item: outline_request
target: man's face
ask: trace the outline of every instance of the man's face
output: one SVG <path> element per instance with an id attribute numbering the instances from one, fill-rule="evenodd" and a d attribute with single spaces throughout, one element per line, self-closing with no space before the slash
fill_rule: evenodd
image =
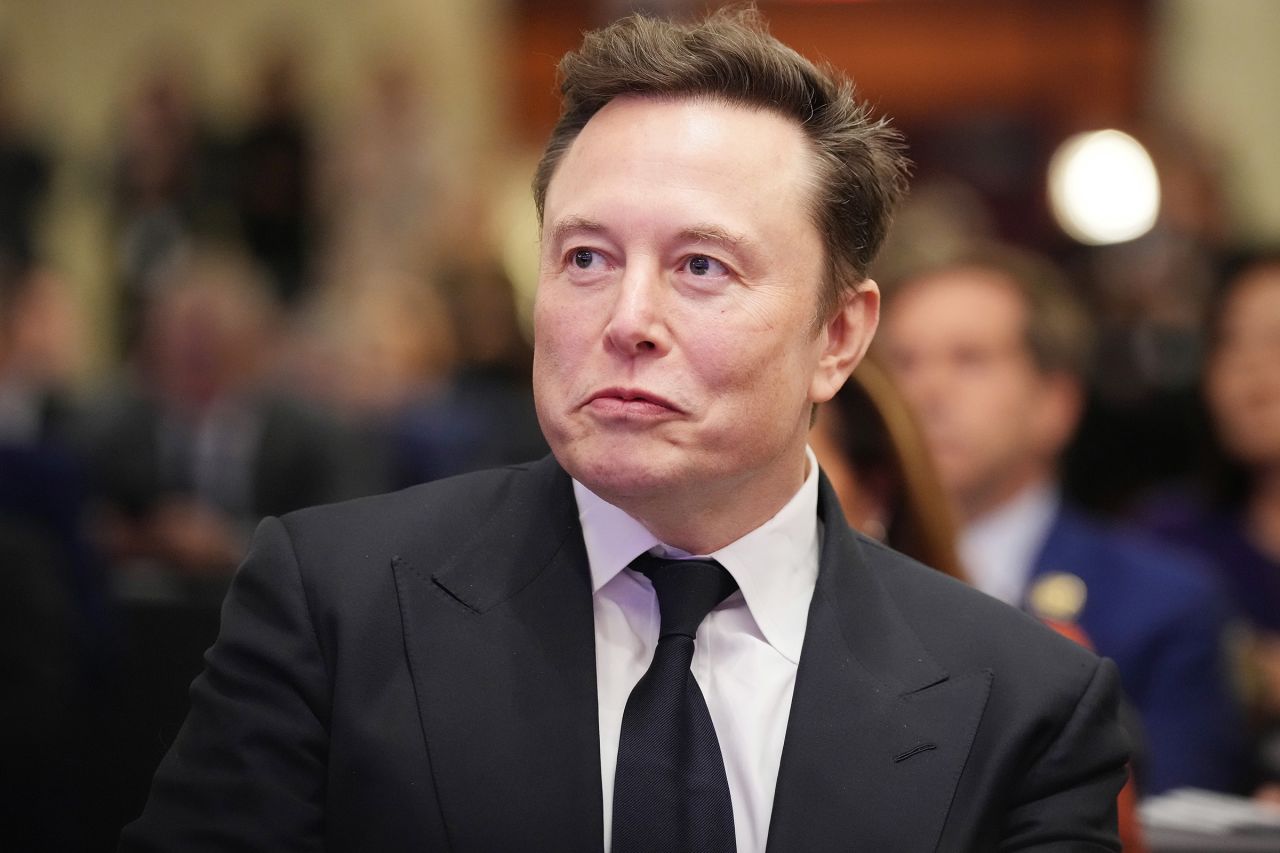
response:
<path id="1" fill-rule="evenodd" d="M 566 470 L 602 497 L 625 508 L 654 500 L 787 499 L 801 483 L 810 402 L 829 398 L 843 380 L 827 355 L 831 326 L 815 331 L 814 321 L 826 256 L 809 208 L 813 156 L 798 126 L 774 113 L 704 100 L 624 97 L 610 103 L 589 121 L 557 167 L 546 196 L 535 326 L 534 386 L 540 423 L 556 456 Z M 872 295 L 865 332 L 874 328 L 876 300 Z"/>
<path id="2" fill-rule="evenodd" d="M 910 282 L 892 300 L 886 313 L 883 339 L 887 367 L 919 417 L 945 487 L 968 516 L 996 507 L 1048 466 L 1068 436 L 1075 419 L 1061 382 L 1039 372 L 1026 343 L 1027 308 L 1015 286 L 996 272 L 974 268 L 942 271 Z"/>

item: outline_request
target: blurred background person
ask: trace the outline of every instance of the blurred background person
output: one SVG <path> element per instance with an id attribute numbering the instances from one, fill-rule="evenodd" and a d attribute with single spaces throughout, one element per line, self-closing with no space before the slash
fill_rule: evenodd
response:
<path id="1" fill-rule="evenodd" d="M 73 312 L 59 277 L 32 264 L 0 263 L 0 756 L 0 823 L 6 848 L 36 851 L 81 850 L 86 840 L 83 826 L 93 790 L 85 778 L 83 757 L 91 745 L 101 706 L 104 669 L 112 657 L 111 626 L 103 581 L 85 529 L 83 478 L 60 427 L 66 368 L 74 361 Z"/>
<path id="2" fill-rule="evenodd" d="M 444 247 L 439 237 L 454 212 L 446 202 L 447 169 L 442 140 L 446 129 L 439 126 L 424 94 L 418 66 L 401 56 L 380 56 L 370 74 L 354 116 L 326 144 L 320 171 L 320 201 L 324 210 L 325 245 L 323 262 L 326 269 L 377 268 L 420 272 L 432 268 Z"/>
<path id="3" fill-rule="evenodd" d="M 404 468 L 411 464 L 400 450 L 399 436 L 406 413 L 437 400 L 443 394 L 458 363 L 457 333 L 439 288 L 427 276 L 381 267 L 351 268 L 347 274 L 332 279 L 309 299 L 292 319 L 277 359 L 275 382 L 332 415 L 356 440 L 357 470 L 362 471 L 365 491 L 408 485 Z"/>
<path id="4" fill-rule="evenodd" d="M 264 49 L 254 79 L 251 115 L 232 145 L 233 203 L 244 245 L 260 266 L 269 273 L 271 288 L 282 305 L 292 306 L 308 288 L 314 236 L 315 145 L 311 123 L 305 111 L 302 94 L 302 62 L 296 48 L 282 37 Z"/>
<path id="5" fill-rule="evenodd" d="M 82 368 L 84 315 L 64 276 L 38 262 L 8 263 L 0 256 L 0 446 L 7 454 L 8 466 L 0 480 L 1 503 L 11 518 L 27 515 L 36 520 L 35 526 L 51 534 L 61 554 L 63 581 L 71 596 L 79 654 L 90 670 L 105 642 L 109 620 L 101 569 L 86 535 L 83 515 L 85 492 L 83 471 L 72 441 L 75 417 L 74 376 Z"/>
<path id="6" fill-rule="evenodd" d="M 13 444 L 32 445 L 65 440 L 74 397 L 76 376 L 83 368 L 85 319 L 82 305 L 75 297 L 67 280 L 58 272 L 35 261 L 23 261 L 0 253 L 0 301 L 3 305 L 0 323 L 4 323 L 4 351 L 0 373 L 0 440 Z"/>
<path id="7" fill-rule="evenodd" d="M 1199 567 L 1169 549 L 1094 523 L 1064 504 L 1057 483 L 1057 460 L 1078 422 L 1089 351 L 1088 319 L 1072 297 L 1072 285 L 1047 262 L 1007 247 L 984 247 L 900 280 L 888 292 L 881 342 L 884 361 L 920 419 L 944 485 L 962 527 L 959 549 L 963 568 L 974 585 L 996 597 L 1049 619 L 1080 625 L 1100 653 L 1117 661 L 1123 686 L 1141 717 L 1132 734 L 1146 748 L 1135 763 L 1139 790 L 1145 796 L 1185 785 L 1235 791 L 1242 783 L 1240 719 L 1228 674 L 1226 636 L 1230 612 L 1224 597 Z"/>
<path id="8" fill-rule="evenodd" d="M 1280 782 L 1280 628 L 1280 253 L 1249 256 L 1235 263 L 1214 295 L 1207 314 L 1203 390 L 1213 431 L 1202 446 L 1207 449 L 1201 488 L 1157 496 L 1145 506 L 1142 520 L 1154 533 L 1200 554 L 1219 573 L 1239 609 L 1247 616 L 1252 635 L 1248 643 L 1255 729 L 1262 742 L 1256 759 L 1261 782 Z"/>
<path id="9" fill-rule="evenodd" d="M 393 473 L 397 487 L 485 468 L 513 464 L 542 457 L 550 452 L 537 421 L 531 385 L 532 349 L 520 331 L 511 281 L 494 261 L 460 261 L 443 271 L 441 291 L 447 312 L 448 327 L 454 331 L 458 360 L 454 371 L 430 394 L 418 396 L 401 409 L 392 425 Z"/>
<path id="10" fill-rule="evenodd" d="M 189 59 L 167 51 L 155 59 L 139 78 L 120 115 L 112 169 L 111 213 L 120 303 L 120 336 L 125 353 L 136 343 L 161 271 L 188 246 L 198 231 L 223 213 L 218 200 L 227 195 L 224 148 L 212 130 L 197 101 Z"/>
<path id="11" fill-rule="evenodd" d="M 456 336 L 442 298 L 432 281 L 424 276 L 382 267 L 354 268 L 322 289 L 306 307 L 286 337 L 286 346 L 278 359 L 281 385 L 293 388 L 351 425 L 385 431 L 386 423 L 411 400 L 435 394 L 456 364 Z"/>
<path id="12" fill-rule="evenodd" d="M 53 165 L 51 152 L 25 125 L 17 103 L 12 61 L 5 44 L 0 44 L 0 189 L 0 256 L 6 256 L 11 263 L 24 264 L 35 257 L 38 219 L 49 191 L 52 178 Z"/>
<path id="13" fill-rule="evenodd" d="M 250 261 L 235 251 L 202 249 L 174 260 L 157 280 L 157 291 L 147 311 L 134 367 L 84 411 L 79 431 L 99 518 L 102 547 L 122 577 L 141 569 L 150 579 L 208 582 L 217 596 L 239 560 L 258 518 L 362 492 L 344 444 L 345 436 L 329 416 L 295 401 L 266 382 L 278 312 L 269 289 Z"/>
<path id="14" fill-rule="evenodd" d="M 120 664 L 111 669 L 100 735 L 86 757 L 96 790 L 91 818 L 97 849 L 141 809 L 156 765 L 186 715 L 187 689 L 217 632 L 222 597 L 259 518 L 379 489 L 382 483 L 365 487 L 363 461 L 350 436 L 329 413 L 301 401 L 270 382 L 279 310 L 265 278 L 244 254 L 233 249 L 201 246 L 182 251 L 157 274 L 132 359 L 114 380 L 76 408 L 72 434 L 86 473 L 91 532 L 108 568 L 119 626 Z"/>

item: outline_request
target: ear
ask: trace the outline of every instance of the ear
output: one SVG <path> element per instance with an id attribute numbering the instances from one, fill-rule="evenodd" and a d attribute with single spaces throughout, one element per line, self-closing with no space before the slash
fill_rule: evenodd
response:
<path id="1" fill-rule="evenodd" d="M 880 294 L 877 283 L 867 278 L 854 289 L 844 294 L 840 307 L 818 333 L 823 345 L 810 386 L 809 399 L 815 403 L 826 402 L 838 392 L 867 351 L 878 325 L 880 313 Z"/>

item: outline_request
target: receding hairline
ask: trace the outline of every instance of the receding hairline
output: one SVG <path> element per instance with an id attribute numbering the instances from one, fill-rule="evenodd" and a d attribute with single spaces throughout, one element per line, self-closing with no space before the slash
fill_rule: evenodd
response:
<path id="1" fill-rule="evenodd" d="M 533 183 L 535 204 L 541 228 L 547 189 L 563 157 L 593 116 L 615 99 L 634 95 L 677 100 L 708 99 L 754 111 L 772 112 L 792 122 L 814 156 L 804 165 L 804 184 L 796 189 L 823 241 L 826 267 L 815 325 L 827 321 L 852 297 L 865 289 L 871 263 L 882 244 L 896 204 L 905 192 L 909 166 L 902 137 L 885 118 L 874 118 L 870 104 L 860 99 L 849 76 L 829 63 L 813 61 L 773 36 L 758 8 L 726 6 L 699 21 L 685 23 L 635 14 L 584 35 L 582 46 L 564 55 L 557 69 L 562 111 L 537 167 Z"/>
<path id="2" fill-rule="evenodd" d="M 617 96 L 604 103 L 577 131 L 555 159 L 554 166 L 547 179 L 543 205 L 538 211 L 539 238 L 544 247 L 556 245 L 574 233 L 608 235 L 610 230 L 606 223 L 571 211 L 557 221 L 546 221 L 546 201 L 551 195 L 551 188 L 563 162 L 570 156 L 579 138 L 595 117 L 614 103 L 654 104 L 704 103 L 740 109 L 748 113 L 774 116 L 790 129 L 805 162 L 796 171 L 797 200 L 803 215 L 817 237 L 823 254 L 831 253 L 823 234 L 822 161 L 820 150 L 799 120 L 787 112 L 752 100 L 727 96 L 717 92 L 628 93 Z M 675 235 L 676 239 L 720 245 L 741 250 L 756 257 L 763 247 L 755 237 L 726 226 L 712 218 L 682 223 Z M 824 269 L 818 282 L 819 308 L 814 320 L 814 329 L 819 328 L 831 312 L 823 310 L 823 293 L 828 289 L 829 261 L 824 261 Z M 857 294 L 868 280 L 864 277 L 847 288 L 850 295 Z"/>
<path id="3" fill-rule="evenodd" d="M 821 230 L 822 200 L 822 154 L 811 135 L 805 129 L 805 124 L 785 110 L 751 99 L 713 90 L 695 90 L 687 92 L 624 92 L 610 98 L 599 106 L 568 139 L 566 144 L 549 161 L 552 167 L 547 175 L 541 199 L 537 199 L 536 210 L 539 232 L 544 226 L 545 202 L 561 164 L 569 154 L 590 122 L 611 105 L 617 103 L 648 103 L 669 104 L 688 102 L 701 102 L 739 108 L 749 112 L 773 115 L 795 129 L 808 156 L 804 177 L 805 203 L 810 209 L 814 224 Z"/>

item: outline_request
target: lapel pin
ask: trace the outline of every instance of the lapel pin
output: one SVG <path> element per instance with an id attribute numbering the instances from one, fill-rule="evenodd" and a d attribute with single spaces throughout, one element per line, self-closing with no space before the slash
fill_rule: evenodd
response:
<path id="1" fill-rule="evenodd" d="M 1063 572 L 1051 572 L 1040 577 L 1033 585 L 1028 596 L 1028 601 L 1031 611 L 1040 618 L 1050 620 L 1069 623 L 1077 621 L 1087 599 L 1087 587 L 1084 581 L 1074 574 Z"/>

